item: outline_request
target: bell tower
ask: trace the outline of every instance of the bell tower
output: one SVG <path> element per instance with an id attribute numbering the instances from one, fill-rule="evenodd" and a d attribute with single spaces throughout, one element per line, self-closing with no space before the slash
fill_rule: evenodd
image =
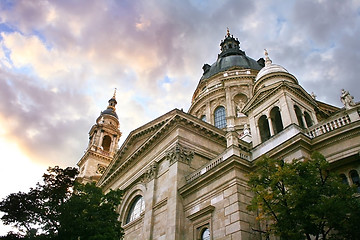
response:
<path id="1" fill-rule="evenodd" d="M 83 183 L 92 182 L 97 182 L 106 169 L 110 163 L 115 153 L 118 148 L 118 143 L 122 133 L 120 132 L 119 128 L 120 126 L 117 114 L 116 113 L 116 88 L 114 94 L 108 102 L 109 103 L 107 109 L 101 112 L 99 117 L 96 119 L 96 123 L 92 127 L 89 132 L 89 141 L 88 146 L 83 156 L 77 164 L 79 166 L 80 172 L 78 178 L 79 181 Z"/>

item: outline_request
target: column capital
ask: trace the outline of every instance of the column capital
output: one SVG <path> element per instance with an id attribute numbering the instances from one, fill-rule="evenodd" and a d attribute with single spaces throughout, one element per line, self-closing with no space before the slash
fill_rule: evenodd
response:
<path id="1" fill-rule="evenodd" d="M 169 160 L 170 164 L 171 165 L 176 162 L 179 161 L 184 163 L 190 165 L 194 155 L 194 151 L 193 150 L 178 143 L 176 143 L 176 145 L 171 149 L 166 152 L 166 159 Z"/>

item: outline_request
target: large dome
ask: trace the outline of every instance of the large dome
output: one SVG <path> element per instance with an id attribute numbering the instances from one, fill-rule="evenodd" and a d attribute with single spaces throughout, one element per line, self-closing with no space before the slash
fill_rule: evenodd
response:
<path id="1" fill-rule="evenodd" d="M 227 33 L 224 40 L 220 42 L 221 52 L 218 57 L 217 61 L 210 66 L 208 63 L 203 66 L 204 73 L 200 80 L 206 79 L 211 77 L 218 73 L 222 72 L 235 67 L 246 69 L 251 69 L 259 71 L 264 65 L 264 59 L 261 58 L 257 61 L 247 56 L 246 56 L 245 52 L 240 49 L 240 44 L 239 40 L 231 35 L 230 36 L 229 29 Z"/>
<path id="2" fill-rule="evenodd" d="M 270 63 L 271 64 L 267 65 L 259 71 L 255 80 L 257 81 L 258 80 L 262 77 L 268 74 L 276 72 L 282 72 L 289 73 L 285 68 L 281 66 L 276 64 Z"/>
<path id="3" fill-rule="evenodd" d="M 238 67 L 246 69 L 249 69 L 260 70 L 262 67 L 258 62 L 244 54 L 245 55 L 232 55 L 223 57 L 219 57 L 215 63 L 211 65 L 209 69 L 205 72 L 201 78 L 202 81 L 202 79 L 206 79 L 220 72 L 226 71 L 227 70 L 233 67 Z"/>
<path id="4" fill-rule="evenodd" d="M 298 84 L 298 82 L 296 78 L 291 74 L 283 67 L 279 65 L 275 64 L 273 64 L 270 58 L 269 58 L 267 50 L 265 48 L 265 67 L 262 68 L 258 73 L 255 79 L 255 83 L 253 89 L 253 93 L 254 93 L 261 89 L 262 87 L 271 85 L 281 81 L 286 81 Z"/>

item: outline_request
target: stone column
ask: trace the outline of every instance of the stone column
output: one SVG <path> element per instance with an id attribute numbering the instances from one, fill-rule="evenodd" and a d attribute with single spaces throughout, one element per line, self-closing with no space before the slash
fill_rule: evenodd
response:
<path id="1" fill-rule="evenodd" d="M 290 112 L 292 110 L 289 108 L 289 104 L 287 102 L 287 98 L 285 96 L 281 96 L 279 100 L 279 105 L 283 127 L 285 128 L 291 124 L 293 118 Z"/>
<path id="2" fill-rule="evenodd" d="M 206 122 L 212 124 L 213 124 L 212 121 L 211 110 L 210 101 L 207 101 L 206 104 Z"/>
<path id="3" fill-rule="evenodd" d="M 285 94 L 287 106 L 288 112 L 288 116 L 290 116 L 290 119 L 291 123 L 297 123 L 297 119 L 294 109 L 294 104 L 291 99 L 291 98 L 286 97 L 286 96 Z M 284 128 L 289 125 L 286 124 L 285 126 L 284 124 Z M 284 116 L 287 116 L 287 114 L 284 114 Z"/>
<path id="4" fill-rule="evenodd" d="M 307 128 L 308 127 L 306 121 L 305 117 L 304 116 L 304 112 L 302 109 L 301 113 L 301 117 L 303 122 L 304 128 Z"/>
<path id="5" fill-rule="evenodd" d="M 101 129 L 99 135 L 98 146 L 100 149 L 103 140 L 104 130 Z"/>
<path id="6" fill-rule="evenodd" d="M 111 142 L 110 148 L 109 150 L 111 157 L 113 155 L 115 151 L 114 151 L 116 139 L 117 137 L 114 136 L 110 139 L 112 139 Z"/>
<path id="7" fill-rule="evenodd" d="M 249 118 L 249 122 L 252 138 L 253 146 L 255 146 L 260 143 L 260 139 L 259 130 L 257 122 L 256 122 L 254 117 Z"/>
<path id="8" fill-rule="evenodd" d="M 235 115 L 234 112 L 234 107 L 232 103 L 230 87 L 226 86 L 225 88 L 226 106 L 226 112 L 227 126 L 234 126 L 234 119 Z"/>
<path id="9" fill-rule="evenodd" d="M 269 127 L 270 132 L 270 136 L 273 136 L 274 135 L 273 124 L 272 126 L 272 121 L 271 117 L 267 116 L 267 119 Z"/>

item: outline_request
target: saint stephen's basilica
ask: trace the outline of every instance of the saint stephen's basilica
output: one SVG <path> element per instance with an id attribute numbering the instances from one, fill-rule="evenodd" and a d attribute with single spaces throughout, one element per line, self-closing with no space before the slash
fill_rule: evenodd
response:
<path id="1" fill-rule="evenodd" d="M 254 168 L 254 164 L 262 155 L 287 160 L 308 158 L 313 151 L 321 152 L 331 164 L 332 168 L 340 173 L 345 183 L 359 185 L 360 157 L 360 103 L 356 103 L 347 90 L 338 93 L 344 107 L 339 108 L 317 100 L 314 94 L 310 94 L 301 87 L 297 78 L 280 65 L 274 64 L 265 49 L 265 59 L 254 60 L 241 50 L 239 41 L 228 32 L 220 44 L 220 52 L 215 63 L 203 65 L 203 73 L 194 92 L 188 112 L 175 109 L 132 131 L 119 148 L 118 143 L 121 136 L 120 125 L 115 107 L 117 103 L 115 95 L 109 100 L 108 108 L 102 112 L 89 132 L 89 142 L 85 153 L 78 163 L 80 170 L 79 179 L 83 182 L 95 181 L 105 192 L 111 189 L 123 189 L 125 193 L 121 204 L 118 209 L 126 240 L 142 239 L 172 240 L 189 239 L 235 239 L 239 240 L 260 239 L 258 233 L 253 230 L 257 228 L 254 213 L 247 211 L 246 207 L 252 197 L 247 186 L 247 176 Z"/>

